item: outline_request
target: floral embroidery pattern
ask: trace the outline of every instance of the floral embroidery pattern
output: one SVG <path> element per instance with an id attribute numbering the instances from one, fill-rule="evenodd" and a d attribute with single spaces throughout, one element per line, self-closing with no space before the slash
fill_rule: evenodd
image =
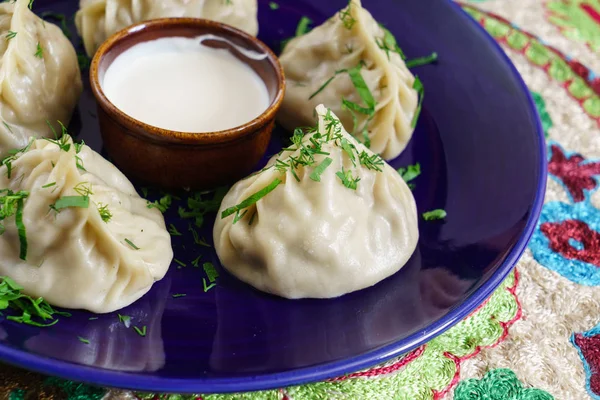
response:
<path id="1" fill-rule="evenodd" d="M 548 166 L 549 173 L 565 187 L 574 202 L 582 202 L 585 198 L 586 191 L 594 191 L 599 186 L 594 176 L 600 175 L 600 162 L 587 162 L 584 157 L 578 154 L 569 154 L 564 151 L 560 145 L 554 143 L 549 145 L 549 156 L 550 158 Z"/>
<path id="2" fill-rule="evenodd" d="M 594 52 L 600 52 L 600 0 L 554 0 L 546 3 L 546 6 L 549 11 L 548 20 L 555 25 L 559 27 L 565 36 L 575 41 L 586 43 Z"/>
<path id="3" fill-rule="evenodd" d="M 524 388 L 514 372 L 508 369 L 497 369 L 488 372 L 485 377 L 480 380 L 470 379 L 461 382 L 455 390 L 454 395 L 454 400 L 554 400 L 553 396 L 544 391 L 533 388 Z"/>
<path id="4" fill-rule="evenodd" d="M 600 400 L 600 324 L 593 329 L 587 332 L 573 334 L 571 338 L 571 342 L 577 349 L 584 365 L 587 379 L 586 386 L 591 397 L 595 400 Z"/>

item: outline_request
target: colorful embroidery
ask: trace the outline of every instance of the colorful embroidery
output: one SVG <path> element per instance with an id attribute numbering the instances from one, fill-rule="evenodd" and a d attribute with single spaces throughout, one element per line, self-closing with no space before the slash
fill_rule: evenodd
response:
<path id="1" fill-rule="evenodd" d="M 494 347 L 506 338 L 509 329 L 521 316 L 521 308 L 515 293 L 518 282 L 518 273 L 515 271 L 492 296 L 489 300 L 470 316 L 442 335 L 416 350 L 397 362 L 363 372 L 352 374 L 333 380 L 279 390 L 233 395 L 172 396 L 162 397 L 151 394 L 137 394 L 138 399 L 147 400 L 282 400 L 290 399 L 297 400 L 329 399 L 334 392 L 341 398 L 353 399 L 364 398 L 383 399 L 440 400 L 458 384 L 461 362 L 475 356 L 484 348 Z"/>
<path id="2" fill-rule="evenodd" d="M 576 99 L 580 104 L 585 112 L 600 126 L 600 79 L 590 69 L 571 59 L 558 50 L 547 45 L 533 35 L 522 30 L 502 17 L 482 11 L 472 6 L 462 4 L 463 9 L 477 21 L 498 41 L 505 44 L 512 49 L 521 53 L 533 64 L 544 70 L 552 78 L 562 84 L 572 98 Z"/>
<path id="3" fill-rule="evenodd" d="M 538 227 L 531 240 L 530 247 L 534 257 L 539 263 L 578 284 L 592 286 L 600 286 L 600 211 L 594 207 L 587 201 L 574 204 L 567 204 L 559 202 L 548 203 L 544 206 Z"/>
<path id="4" fill-rule="evenodd" d="M 550 22 L 559 27 L 562 33 L 567 37 L 575 41 L 586 43 L 594 52 L 600 52 L 600 2 L 597 0 L 565 0 L 557 1 L 555 0 L 546 2 L 546 6 L 549 12 L 548 19 Z"/>
<path id="5" fill-rule="evenodd" d="M 553 122 L 549 114 L 546 109 L 546 104 L 541 94 L 535 92 L 531 92 L 532 96 L 536 105 L 536 107 L 540 116 L 541 121 L 545 136 L 547 139 L 549 136 L 549 129 L 553 127 Z"/>
<path id="6" fill-rule="evenodd" d="M 473 379 L 469 379 L 461 382 L 457 387 L 454 393 L 454 400 L 554 400 L 553 396 L 544 391 L 533 388 L 524 388 L 514 372 L 508 369 L 497 369 L 488 372 L 481 380 Z"/>
<path id="7" fill-rule="evenodd" d="M 549 160 L 548 169 L 551 176 L 564 186 L 574 202 L 582 202 L 586 197 L 586 193 L 589 193 L 597 189 L 598 183 L 594 177 L 600 174 L 600 162 L 586 161 L 583 156 L 575 153 L 566 153 L 562 147 L 555 143 L 551 143 L 548 151 Z"/>
<path id="8" fill-rule="evenodd" d="M 581 333 L 576 333 L 571 336 L 571 342 L 577 349 L 585 368 L 586 374 L 586 385 L 591 397 L 595 400 L 600 400 L 600 324 L 593 329 L 587 332 Z"/>

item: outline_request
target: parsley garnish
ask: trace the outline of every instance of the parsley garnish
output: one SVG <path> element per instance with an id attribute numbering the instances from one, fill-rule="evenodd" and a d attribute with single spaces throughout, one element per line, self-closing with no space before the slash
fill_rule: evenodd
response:
<path id="1" fill-rule="evenodd" d="M 399 168 L 397 171 L 401 176 L 405 182 L 409 182 L 417 178 L 421 173 L 421 168 L 419 163 L 416 163 L 416 164 L 405 167 Z"/>
<path id="2" fill-rule="evenodd" d="M 353 6 L 352 0 L 350 0 L 350 1 L 347 7 L 339 12 L 339 17 L 340 19 L 343 23 L 346 29 L 351 30 L 354 26 L 357 21 L 356 20 L 352 15 L 352 4 Z"/>
<path id="3" fill-rule="evenodd" d="M 211 199 L 204 199 L 207 195 L 214 192 L 198 192 L 189 197 L 187 201 L 187 209 L 181 206 L 178 211 L 179 215 L 182 219 L 194 219 L 196 227 L 201 228 L 204 222 L 204 216 L 209 213 L 216 213 L 219 209 L 222 201 L 228 190 L 228 187 L 220 187 L 215 190 Z M 190 227 L 190 231 L 197 237 L 197 233 Z M 195 240 L 197 244 L 199 243 Z"/>
<path id="4" fill-rule="evenodd" d="M 199 267 L 199 263 L 202 257 L 202 255 L 199 255 L 198 257 L 191 262 L 193 266 L 197 268 Z"/>
<path id="5" fill-rule="evenodd" d="M 427 221 L 444 220 L 447 216 L 447 214 L 445 210 L 441 209 L 437 209 L 422 214 L 424 220 Z"/>
<path id="6" fill-rule="evenodd" d="M 179 232 L 174 224 L 170 224 L 169 227 L 168 232 L 169 232 L 171 236 L 183 236 L 181 232 Z"/>
<path id="7" fill-rule="evenodd" d="M 147 327 L 145 326 L 142 327 L 142 329 L 138 328 L 139 327 L 134 326 L 134 329 L 140 336 L 145 337 L 147 332 Z"/>
<path id="8" fill-rule="evenodd" d="M 107 204 L 99 203 L 98 202 L 97 207 L 97 208 L 103 222 L 108 223 L 112 218 L 112 214 L 109 209 Z"/>
<path id="9" fill-rule="evenodd" d="M 23 216 L 24 200 L 29 196 L 29 192 L 24 191 L 16 192 L 16 193 L 8 189 L 0 190 L 0 235 L 4 234 L 6 229 L 3 223 L 4 220 L 14 215 L 20 243 L 20 259 L 26 260 L 27 250 L 28 247 L 26 235 L 26 229 L 23 222 Z"/>
<path id="10" fill-rule="evenodd" d="M 406 61 L 406 65 L 408 68 L 412 68 L 432 63 L 436 62 L 438 58 L 438 54 L 434 51 L 431 55 L 418 58 Z"/>
<path id="11" fill-rule="evenodd" d="M 261 199 L 277 188 L 282 182 L 280 179 L 276 178 L 273 182 L 266 187 L 257 192 L 246 199 L 239 204 L 233 207 L 231 207 L 223 211 L 220 218 L 225 218 L 229 216 L 247 208 L 257 203 Z"/>
<path id="12" fill-rule="evenodd" d="M 124 324 L 126 328 L 129 328 L 131 325 L 131 318 L 130 316 L 118 314 L 119 323 L 120 322 Z"/>
<path id="13" fill-rule="evenodd" d="M 52 187 L 56 185 L 56 182 L 52 182 L 52 183 L 47 184 L 41 187 L 43 188 L 43 189 Z"/>
<path id="14" fill-rule="evenodd" d="M 12 31 L 8 31 L 7 35 L 6 36 L 6 40 L 8 41 L 16 37 L 17 33 L 17 32 Z"/>
<path id="15" fill-rule="evenodd" d="M 360 178 L 356 177 L 356 178 L 353 176 L 351 171 L 344 171 L 343 167 L 342 166 L 342 171 L 337 172 L 336 174 L 340 179 L 345 187 L 350 188 L 348 189 L 356 190 L 359 182 Z"/>
<path id="16" fill-rule="evenodd" d="M 417 91 L 419 98 L 419 100 L 418 105 L 413 118 L 411 125 L 412 128 L 415 128 L 422 109 L 422 105 L 424 100 L 424 87 L 421 80 L 420 80 L 418 76 L 415 76 L 415 80 L 413 84 L 413 88 Z"/>
<path id="17" fill-rule="evenodd" d="M 203 264 L 203 268 L 208 278 L 211 283 L 214 283 L 219 276 L 219 275 L 213 264 L 209 262 Z"/>
<path id="18" fill-rule="evenodd" d="M 39 327 L 46 327 L 51 326 L 57 323 L 56 315 L 65 316 L 70 316 L 70 314 L 56 310 L 42 298 L 33 299 L 29 296 L 22 294 L 23 287 L 22 287 L 9 277 L 0 277 L 2 281 L 0 284 L 0 309 L 4 310 L 10 307 L 22 313 L 20 316 L 8 316 L 7 319 L 16 322 Z M 33 317 L 40 318 L 42 321 L 53 320 L 52 322 L 45 324 L 31 319 Z"/>
<path id="19" fill-rule="evenodd" d="M 180 266 L 183 267 L 187 267 L 187 264 L 175 258 L 172 260 Z"/>
<path id="20" fill-rule="evenodd" d="M 40 44 L 39 41 L 37 44 L 36 53 L 33 55 L 38 58 L 43 59 L 43 49 Z"/>
<path id="21" fill-rule="evenodd" d="M 170 207 L 173 199 L 171 195 L 167 194 L 157 201 L 153 202 L 148 202 L 147 207 L 148 209 L 156 208 L 164 214 Z"/>
<path id="22" fill-rule="evenodd" d="M 313 171 L 310 175 L 310 179 L 314 181 L 318 182 L 322 181 L 320 177 L 323 173 L 331 164 L 333 160 L 329 157 L 326 157 Z"/>
<path id="23" fill-rule="evenodd" d="M 305 34 L 309 31 L 309 25 L 312 24 L 312 20 L 306 16 L 302 16 L 297 26 L 295 35 L 296 37 L 301 36 Z"/>
<path id="24" fill-rule="evenodd" d="M 89 340 L 84 338 L 80 336 L 78 336 L 79 341 L 85 344 L 90 344 L 90 341 Z"/>
<path id="25" fill-rule="evenodd" d="M 380 24 L 381 29 L 383 30 L 384 34 L 383 38 L 376 38 L 376 43 L 380 49 L 384 50 L 389 60 L 390 56 L 390 52 L 396 53 L 400 56 L 402 60 L 406 60 L 406 56 L 402 50 L 398 45 L 396 39 L 392 33 L 386 28 Z"/>
<path id="26" fill-rule="evenodd" d="M 140 248 L 135 245 L 132 241 L 126 238 L 124 240 L 129 246 L 135 250 L 140 250 Z"/>
<path id="27" fill-rule="evenodd" d="M 89 197 L 84 195 L 80 196 L 64 196 L 57 200 L 54 204 L 50 205 L 50 208 L 58 212 L 64 209 L 69 208 L 89 208 Z"/>
<path id="28" fill-rule="evenodd" d="M 81 196 L 88 196 L 88 197 L 93 194 L 91 184 L 87 182 L 81 182 L 74 187 L 73 190 Z"/>

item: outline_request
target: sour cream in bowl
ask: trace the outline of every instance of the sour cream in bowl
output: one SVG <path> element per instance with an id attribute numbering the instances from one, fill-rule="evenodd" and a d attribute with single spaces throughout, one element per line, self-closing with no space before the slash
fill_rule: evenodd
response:
<path id="1" fill-rule="evenodd" d="M 116 164 L 133 179 L 166 188 L 208 188 L 232 182 L 244 176 L 254 168 L 266 151 L 274 124 L 274 118 L 284 96 L 285 86 L 283 71 L 275 55 L 259 40 L 232 27 L 208 20 L 177 18 L 156 20 L 139 24 L 116 33 L 102 45 L 93 58 L 90 75 L 92 90 L 97 101 L 100 127 L 105 147 Z"/>

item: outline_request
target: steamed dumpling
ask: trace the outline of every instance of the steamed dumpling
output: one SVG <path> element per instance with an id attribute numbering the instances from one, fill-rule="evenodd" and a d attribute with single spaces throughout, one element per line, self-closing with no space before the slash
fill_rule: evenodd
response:
<path id="1" fill-rule="evenodd" d="M 272 159 L 266 169 L 235 184 L 223 200 L 213 232 L 216 251 L 223 266 L 235 276 L 260 290 L 288 298 L 331 298 L 371 286 L 398 271 L 414 253 L 418 239 L 418 226 L 415 201 L 409 188 L 396 171 L 345 131 L 337 117 L 323 106 L 318 106 L 318 128 L 302 137 L 294 136 L 295 145 Z M 232 208 L 241 204 L 239 212 Z M 313 156 L 315 162 L 305 162 Z M 247 201 L 259 197 L 258 202 Z"/>
<path id="2" fill-rule="evenodd" d="M 10 149 L 25 147 L 31 137 L 52 137 L 53 133 L 46 121 L 53 121 L 55 130 L 59 128 L 56 120 L 68 124 L 83 88 L 80 73 L 76 51 L 60 29 L 55 25 L 44 21 L 33 13 L 29 8 L 30 0 L 17 0 L 13 2 L 4 2 L 0 4 L 0 79 L 0 157 L 5 157 Z"/>
<path id="3" fill-rule="evenodd" d="M 363 142 L 368 134 L 371 150 L 386 159 L 395 158 L 404 150 L 414 131 L 413 120 L 418 107 L 418 92 L 414 89 L 415 79 L 404 63 L 394 38 L 389 32 L 383 29 L 366 9 L 362 8 L 360 0 L 352 0 L 349 6 L 312 31 L 289 42 L 279 59 L 285 71 L 287 83 L 286 95 L 278 118 L 281 124 L 290 130 L 298 126 L 310 126 L 315 122 L 314 109 L 321 102 L 339 116 L 345 128 Z M 344 99 L 366 108 L 370 107 L 361 97 L 347 72 L 336 74 L 340 70 L 353 70 L 355 74 L 361 74 L 375 102 L 372 113 L 355 111 L 357 119 L 355 127 L 352 114 L 342 103 Z M 334 76 L 336 76 L 320 93 L 310 98 Z"/>
<path id="4" fill-rule="evenodd" d="M 97 49 L 108 37 L 122 29 L 140 22 L 167 17 L 184 17 L 203 18 L 227 24 L 242 30 L 254 36 L 258 34 L 257 0 L 234 0 L 230 1 L 218 0 L 81 0 L 79 10 L 76 15 L 76 23 L 78 31 L 83 40 L 87 54 L 92 57 Z"/>
<path id="5" fill-rule="evenodd" d="M 0 237 L 0 274 L 11 277 L 24 288 L 24 292 L 33 297 L 42 297 L 53 305 L 76 309 L 85 309 L 98 313 L 112 312 L 132 303 L 148 292 L 154 282 L 163 278 L 173 257 L 170 238 L 162 214 L 157 210 L 147 208 L 147 202 L 138 195 L 129 180 L 111 164 L 87 146 L 75 145 L 67 134 L 60 141 L 35 140 L 25 149 L 3 162 L 0 172 L 0 196 L 12 194 L 23 197 L 22 218 L 27 246 L 23 252 L 24 241 L 19 236 L 18 213 L 2 221 L 6 230 Z"/>

